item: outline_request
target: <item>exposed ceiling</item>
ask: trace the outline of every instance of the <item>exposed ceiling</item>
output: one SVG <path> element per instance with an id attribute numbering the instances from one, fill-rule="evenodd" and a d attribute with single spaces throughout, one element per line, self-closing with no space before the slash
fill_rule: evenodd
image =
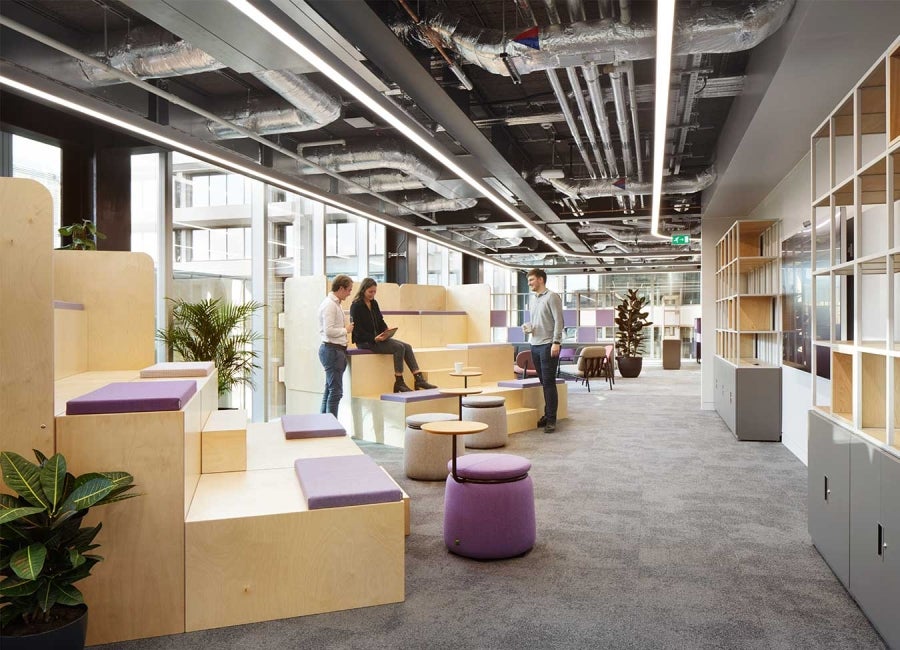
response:
<path id="1" fill-rule="evenodd" d="M 341 86 L 223 0 L 4 0 L 0 6 L 4 26 L 0 46 L 4 70 L 50 86 L 61 84 L 155 122 L 156 129 L 181 142 L 201 142 L 309 186 L 502 263 L 549 268 L 698 268 L 701 195 L 719 198 L 732 160 L 742 164 L 743 133 L 759 126 L 768 82 L 756 102 L 736 100 L 747 86 L 755 49 L 766 52 L 767 77 L 783 89 L 788 77 L 777 75 L 812 4 L 807 0 L 679 1 L 672 74 L 662 232 L 692 234 L 692 246 L 675 248 L 649 234 L 656 3 L 642 0 L 253 0 L 249 3 L 363 88 L 457 165 L 456 171 L 435 160 Z M 170 101 L 154 103 L 146 90 L 60 52 L 59 43 L 152 84 Z M 214 116 L 238 125 L 239 129 L 208 119 Z M 461 175 L 483 181 L 474 189 Z"/>

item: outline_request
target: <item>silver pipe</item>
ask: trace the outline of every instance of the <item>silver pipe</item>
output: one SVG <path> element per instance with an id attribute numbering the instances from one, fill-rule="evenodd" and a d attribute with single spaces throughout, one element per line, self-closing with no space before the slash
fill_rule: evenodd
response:
<path id="1" fill-rule="evenodd" d="M 583 141 L 580 136 L 576 123 L 569 107 L 568 102 L 557 75 L 556 70 L 548 69 L 546 72 L 548 79 L 560 105 L 567 124 L 574 138 L 575 143 L 589 174 L 592 179 L 596 179 L 596 174 L 588 156 Z"/>
<path id="2" fill-rule="evenodd" d="M 646 181 L 642 183 L 634 179 L 626 178 L 624 183 L 619 180 L 608 179 L 594 180 L 569 180 L 538 175 L 537 179 L 548 183 L 567 196 L 578 199 L 585 199 L 606 196 L 625 196 L 633 194 L 652 194 L 652 181 Z M 710 167 L 694 176 L 668 177 L 663 179 L 662 194 L 685 194 L 701 191 L 711 185 L 715 180 L 717 175 L 714 167 Z"/>
<path id="3" fill-rule="evenodd" d="M 571 22 L 586 21 L 586 16 L 585 10 L 581 0 L 568 0 L 568 8 Z"/>
<path id="4" fill-rule="evenodd" d="M 608 174 L 598 144 L 590 115 L 588 111 L 576 70 L 573 66 L 566 69 L 570 84 L 574 92 L 576 102 L 588 140 L 590 144 L 602 178 L 607 178 Z"/>
<path id="5" fill-rule="evenodd" d="M 626 177 L 630 177 L 634 175 L 633 155 L 631 144 L 631 135 L 628 123 L 627 110 L 622 75 L 621 71 L 615 71 L 609 73 L 613 94 L 617 124 L 622 144 L 622 149 L 625 172 Z"/>
<path id="6" fill-rule="evenodd" d="M 616 155 L 612 147 L 612 137 L 599 80 L 599 73 L 595 64 L 588 64 L 582 68 L 590 95 L 593 112 L 604 148 L 607 166 L 612 177 L 619 177 L 619 172 Z"/>
<path id="7" fill-rule="evenodd" d="M 641 147 L 637 108 L 637 103 L 635 95 L 634 69 L 633 62 L 628 62 L 626 69 L 626 79 L 629 101 L 630 112 L 633 131 L 638 179 L 640 183 L 644 181 L 643 161 Z"/>
<path id="8" fill-rule="evenodd" d="M 620 22 L 624 25 L 629 25 L 631 21 L 630 0 L 619 0 L 620 16 Z"/>
<path id="9" fill-rule="evenodd" d="M 685 125 L 690 123 L 690 118 L 692 113 L 696 95 L 696 88 L 699 76 L 698 69 L 702 61 L 702 55 L 696 54 L 691 57 L 689 80 L 687 85 L 683 115 L 681 123 Z M 688 129 L 682 127 L 675 148 L 673 157 L 674 163 L 673 171 L 676 175 L 680 173 L 681 163 L 681 155 L 684 151 L 687 137 Z"/>

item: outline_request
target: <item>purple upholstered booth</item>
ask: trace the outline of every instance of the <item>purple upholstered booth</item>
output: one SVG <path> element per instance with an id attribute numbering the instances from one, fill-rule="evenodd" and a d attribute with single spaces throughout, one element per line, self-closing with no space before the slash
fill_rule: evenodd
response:
<path id="1" fill-rule="evenodd" d="M 66 415 L 101 414 L 180 410 L 196 392 L 196 380 L 177 380 L 176 381 L 114 382 L 94 391 L 68 401 L 66 407 Z"/>
<path id="2" fill-rule="evenodd" d="M 312 414 L 283 415 L 281 419 L 282 426 L 286 439 L 297 439 L 344 436 L 347 432 L 332 413 Z"/>
<path id="3" fill-rule="evenodd" d="M 316 509 L 399 501 L 403 498 L 401 490 L 385 472 L 367 455 L 298 459 L 294 463 L 296 473 L 310 510 Z"/>
<path id="4" fill-rule="evenodd" d="M 532 463 L 523 457 L 507 454 L 480 453 L 463 456 L 457 459 L 457 476 L 482 482 L 458 482 L 449 476 L 446 482 L 444 512 L 444 538 L 447 548 L 454 554 L 476 559 L 498 559 L 514 557 L 525 553 L 533 547 L 536 537 L 533 482 L 528 473 Z"/>

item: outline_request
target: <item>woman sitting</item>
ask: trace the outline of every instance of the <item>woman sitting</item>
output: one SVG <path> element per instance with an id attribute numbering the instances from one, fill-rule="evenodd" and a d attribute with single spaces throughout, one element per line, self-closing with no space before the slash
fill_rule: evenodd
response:
<path id="1" fill-rule="evenodd" d="M 410 391 L 403 378 L 403 366 L 404 360 L 414 376 L 414 386 L 416 390 L 438 388 L 427 382 L 419 368 L 411 346 L 395 338 L 388 338 L 386 331 L 388 327 L 384 320 L 375 296 L 377 291 L 377 282 L 371 278 L 364 278 L 350 308 L 350 318 L 353 325 L 352 339 L 358 348 L 368 349 L 378 354 L 393 354 L 395 380 L 393 392 L 406 392 Z"/>

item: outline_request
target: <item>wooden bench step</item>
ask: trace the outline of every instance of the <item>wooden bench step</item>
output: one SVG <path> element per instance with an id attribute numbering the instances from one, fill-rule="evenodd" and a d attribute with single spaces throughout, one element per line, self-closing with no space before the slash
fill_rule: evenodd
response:
<path id="1" fill-rule="evenodd" d="M 201 474 L 243 471 L 247 469 L 247 413 L 244 409 L 212 410 L 201 432 Z"/>
<path id="2" fill-rule="evenodd" d="M 532 430 L 536 427 L 537 420 L 540 416 L 535 408 L 520 407 L 520 408 L 507 409 L 507 426 L 509 434 Z"/>

